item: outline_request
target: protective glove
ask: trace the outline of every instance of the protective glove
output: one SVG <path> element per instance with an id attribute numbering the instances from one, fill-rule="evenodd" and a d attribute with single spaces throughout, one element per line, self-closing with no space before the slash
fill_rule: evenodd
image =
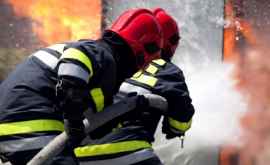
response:
<path id="1" fill-rule="evenodd" d="M 171 139 L 176 137 L 180 137 L 185 135 L 185 131 L 182 131 L 172 127 L 169 123 L 169 121 L 168 117 L 164 117 L 162 125 L 162 132 L 166 135 L 166 139 Z"/>
<path id="2" fill-rule="evenodd" d="M 77 147 L 86 136 L 85 129 L 84 125 L 82 120 L 70 120 L 64 119 L 64 123 L 65 131 L 69 139 L 68 142 L 68 146 L 72 148 L 73 148 Z"/>
<path id="3" fill-rule="evenodd" d="M 80 84 L 80 82 L 77 82 L 71 79 L 65 79 L 63 78 L 58 81 L 56 88 L 56 94 L 58 101 L 58 106 L 59 108 L 63 113 L 64 122 L 65 130 L 69 138 L 69 145 L 72 147 L 76 147 L 85 135 L 84 128 L 83 120 L 84 118 L 83 114 L 84 110 L 88 107 L 88 102 L 89 98 L 87 90 L 86 85 Z"/>
<path id="4" fill-rule="evenodd" d="M 86 84 L 75 80 L 61 78 L 58 82 L 56 86 L 56 95 L 59 109 L 64 112 L 63 113 L 64 119 L 77 120 L 83 120 L 83 113 L 86 108 L 87 110 L 89 100 L 90 100 L 89 92 L 88 92 Z"/>

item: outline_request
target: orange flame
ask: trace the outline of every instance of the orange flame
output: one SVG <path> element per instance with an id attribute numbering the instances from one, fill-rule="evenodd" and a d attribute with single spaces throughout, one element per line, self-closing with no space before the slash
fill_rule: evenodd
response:
<path id="1" fill-rule="evenodd" d="M 243 137 L 244 145 L 239 148 L 236 147 L 228 152 L 228 146 L 223 149 L 221 157 L 222 159 L 227 158 L 227 160 L 231 159 L 236 156 L 238 157 L 237 165 L 247 165 L 251 164 L 262 165 L 266 165 L 270 164 L 270 125 L 269 121 L 270 117 L 270 66 L 269 54 L 270 50 L 268 46 L 269 41 L 263 40 L 263 37 L 255 34 L 258 30 L 251 26 L 249 22 L 243 18 L 235 17 L 232 5 L 232 2 L 227 2 L 225 10 L 226 14 L 226 18 L 232 24 L 224 29 L 224 60 L 235 63 L 234 77 L 237 81 L 236 88 L 242 93 L 248 104 L 248 111 L 241 121 L 243 128 Z M 236 163 L 228 163 L 225 159 L 224 164 L 229 165 L 236 164 Z"/>
<path id="2" fill-rule="evenodd" d="M 235 50 L 235 46 L 236 30 L 234 24 L 233 25 L 234 20 L 233 11 L 233 7 L 231 3 L 229 2 L 225 4 L 225 16 L 226 24 L 224 30 L 223 39 L 224 37 L 223 45 L 224 51 L 223 49 L 224 59 L 226 61 L 230 61 L 234 58 L 233 57 L 237 56 Z"/>
<path id="3" fill-rule="evenodd" d="M 33 22 L 32 23 L 33 33 L 37 35 L 45 44 L 49 44 L 57 42 L 61 42 L 69 40 L 76 40 L 84 38 L 89 38 L 96 39 L 100 35 L 101 23 L 101 0 L 67 0 L 63 1 L 59 0 L 20 0 L 7 0 L 12 5 L 15 12 L 18 15 L 26 17 L 31 18 Z"/>
<path id="4" fill-rule="evenodd" d="M 269 83 L 270 79 L 270 62 L 268 53 L 270 50 L 269 48 L 259 47 L 249 49 L 241 63 L 238 67 L 236 71 L 239 81 L 238 88 L 246 98 L 248 105 L 248 111 L 241 121 L 244 130 L 244 134 L 246 143 L 244 147 L 244 151 L 243 154 L 249 155 L 257 161 L 256 165 L 266 165 L 270 163 L 269 158 L 270 150 L 268 149 L 270 144 L 270 132 L 269 134 L 270 126 L 269 120 L 270 118 L 270 87 Z M 267 157 L 260 157 L 263 155 L 267 155 Z"/>
<path id="5" fill-rule="evenodd" d="M 233 61 L 240 57 L 241 56 L 241 52 L 239 50 L 239 45 L 237 45 L 237 42 L 244 42 L 239 40 L 244 39 L 246 43 L 250 46 L 251 45 L 256 45 L 257 40 L 255 36 L 254 35 L 253 30 L 249 22 L 248 21 L 238 17 L 235 17 L 233 7 L 233 3 L 229 1 L 225 4 L 225 19 L 227 24 L 225 25 L 224 32 L 224 44 L 223 42 L 224 53 L 223 51 L 225 61 Z"/>

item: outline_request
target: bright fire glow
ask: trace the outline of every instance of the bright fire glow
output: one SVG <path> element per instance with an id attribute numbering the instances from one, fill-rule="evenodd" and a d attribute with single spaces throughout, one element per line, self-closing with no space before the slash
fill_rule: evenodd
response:
<path id="1" fill-rule="evenodd" d="M 241 57 L 241 52 L 239 52 L 240 47 L 243 46 L 247 46 L 256 45 L 257 40 L 253 33 L 252 27 L 251 26 L 248 21 L 241 18 L 238 18 L 234 16 L 233 5 L 229 0 L 225 5 L 225 16 L 226 24 L 224 30 L 224 43 L 223 48 L 224 46 L 224 53 L 223 51 L 225 61 L 232 61 L 236 60 L 240 55 Z M 243 39 L 246 45 L 240 45 L 238 44 L 242 44 L 243 41 Z"/>
<path id="2" fill-rule="evenodd" d="M 225 8 L 226 18 L 230 24 L 224 30 L 224 60 L 227 62 L 231 62 L 235 64 L 234 77 L 237 80 L 236 87 L 243 95 L 248 105 L 248 110 L 244 117 L 242 118 L 241 123 L 243 127 L 243 137 L 242 141 L 245 144 L 240 148 L 235 148 L 231 150 L 228 146 L 224 148 L 222 152 L 226 154 L 220 156 L 225 160 L 222 165 L 231 165 L 236 163 L 226 161 L 223 156 L 229 156 L 228 160 L 236 156 L 238 157 L 237 165 L 249 165 L 253 164 L 260 165 L 266 165 L 270 164 L 270 152 L 269 148 L 270 144 L 270 121 L 269 123 L 270 115 L 270 65 L 269 54 L 270 50 L 268 46 L 269 44 L 269 38 L 265 40 L 262 36 L 258 35 L 258 29 L 252 27 L 248 20 L 241 18 L 235 18 L 232 3 L 228 2 Z"/>
<path id="3" fill-rule="evenodd" d="M 33 33 L 37 35 L 40 40 L 47 44 L 51 44 L 57 42 L 61 42 L 69 40 L 76 40 L 84 38 L 89 38 L 96 39 L 100 35 L 101 23 L 101 0 L 80 0 L 82 1 L 74 0 L 45 0 L 8 0 L 17 15 L 27 17 L 32 19 L 32 23 Z"/>

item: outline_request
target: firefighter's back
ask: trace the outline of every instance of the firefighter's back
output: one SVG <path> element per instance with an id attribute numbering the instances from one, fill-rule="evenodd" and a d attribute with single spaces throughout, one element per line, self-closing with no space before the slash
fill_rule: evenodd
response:
<path id="1" fill-rule="evenodd" d="M 0 155 L 6 158 L 14 164 L 26 164 L 38 150 L 46 145 L 50 140 L 63 131 L 63 127 L 62 118 L 55 105 L 55 90 L 56 78 L 55 73 L 48 59 L 46 63 L 43 57 L 50 58 L 55 58 L 52 54 L 44 50 L 40 50 L 30 56 L 15 68 L 15 70 L 1 83 L 0 88 L 1 93 L 0 98 Z"/>

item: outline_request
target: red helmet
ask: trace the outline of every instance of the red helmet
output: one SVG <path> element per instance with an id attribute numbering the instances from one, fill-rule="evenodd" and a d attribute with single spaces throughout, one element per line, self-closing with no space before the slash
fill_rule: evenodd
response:
<path id="1" fill-rule="evenodd" d="M 161 8 L 156 8 L 158 9 L 154 9 L 153 12 L 154 14 L 161 26 L 163 31 L 164 43 L 163 51 L 162 54 L 162 58 L 166 59 L 170 59 L 174 54 L 177 47 L 180 39 L 179 30 L 178 26 L 175 20 Z"/>
<path id="2" fill-rule="evenodd" d="M 110 29 L 106 30 L 112 31 L 116 33 L 122 37 L 128 44 L 132 49 L 137 61 L 136 65 L 140 68 L 144 66 L 150 62 L 154 59 L 160 58 L 161 53 L 161 49 L 163 46 L 163 36 L 161 28 L 159 24 L 154 16 L 152 12 L 146 9 L 131 9 L 121 14 L 113 24 Z"/>

